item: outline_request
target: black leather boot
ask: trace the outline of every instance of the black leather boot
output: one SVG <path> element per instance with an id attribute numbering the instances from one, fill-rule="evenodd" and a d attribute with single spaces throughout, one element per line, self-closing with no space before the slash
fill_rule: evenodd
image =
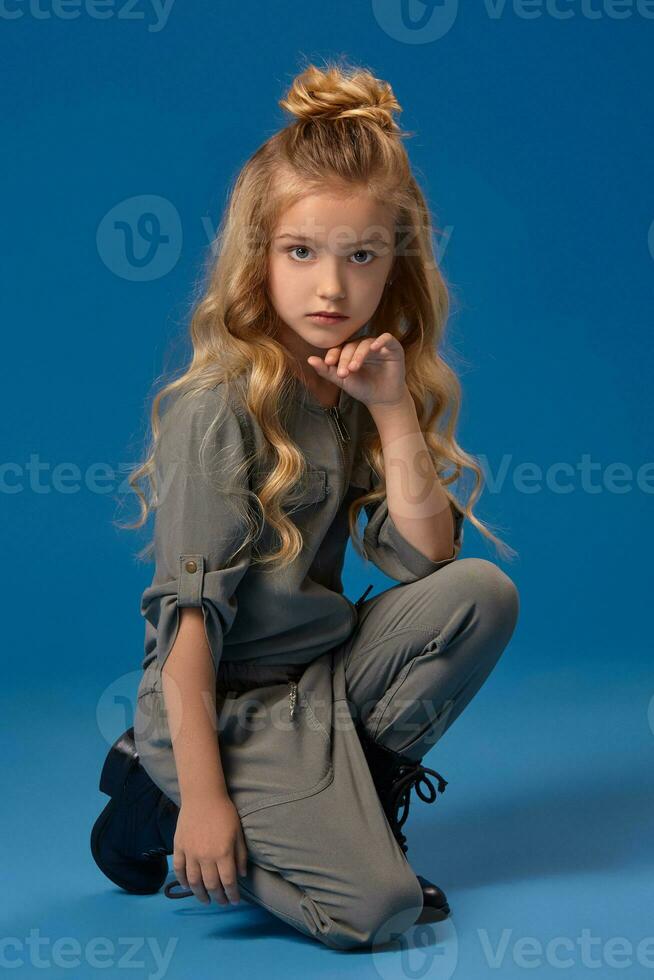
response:
<path id="1" fill-rule="evenodd" d="M 408 816 L 411 790 L 414 786 L 418 795 L 424 802 L 433 803 L 437 797 L 437 790 L 430 781 L 427 774 L 435 776 L 438 781 L 438 792 L 443 793 L 447 782 L 438 772 L 422 765 L 420 760 L 416 761 L 392 750 L 371 738 L 361 723 L 357 720 L 356 727 L 380 801 L 394 836 L 406 856 L 408 849 L 405 835 L 401 829 Z M 437 921 L 447 918 L 450 913 L 450 908 L 445 894 L 441 888 L 420 875 L 416 875 L 423 892 L 423 905 L 433 911 L 431 918 Z M 421 787 L 421 781 L 429 787 L 430 795 L 425 795 Z"/>
<path id="2" fill-rule="evenodd" d="M 90 843 L 92 855 L 100 870 L 113 882 L 128 892 L 146 894 L 157 892 L 161 887 L 168 873 L 167 855 L 173 853 L 173 841 L 179 811 L 177 805 L 156 786 L 140 763 L 132 726 L 116 740 L 109 752 L 102 770 L 99 789 L 111 797 L 92 828 Z"/>

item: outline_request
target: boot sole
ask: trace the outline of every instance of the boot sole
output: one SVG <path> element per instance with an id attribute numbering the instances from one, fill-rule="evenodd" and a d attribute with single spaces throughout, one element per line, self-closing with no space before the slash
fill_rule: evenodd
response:
<path id="1" fill-rule="evenodd" d="M 152 883 L 139 887 L 109 869 L 101 860 L 103 834 L 118 806 L 118 798 L 123 791 L 130 772 L 138 764 L 139 760 L 126 743 L 126 737 L 133 739 L 133 727 L 116 740 L 108 754 L 102 769 L 99 785 L 101 791 L 111 797 L 95 822 L 91 832 L 90 841 L 91 853 L 96 864 L 105 876 L 125 891 L 136 894 L 153 894 L 160 890 L 169 871 L 166 855 L 153 856 L 147 860 L 148 871 L 152 873 Z"/>
<path id="2" fill-rule="evenodd" d="M 437 908 L 429 906 L 424 906 L 416 923 L 428 923 L 444 921 L 450 916 L 450 910 L 449 906 L 442 906 Z"/>

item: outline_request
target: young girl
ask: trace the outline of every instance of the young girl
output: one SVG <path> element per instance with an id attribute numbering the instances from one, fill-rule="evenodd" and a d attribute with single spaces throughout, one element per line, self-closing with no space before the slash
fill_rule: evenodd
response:
<path id="1" fill-rule="evenodd" d="M 520 605 L 513 580 L 489 560 L 459 557 L 465 515 L 486 536 L 503 545 L 447 488 L 467 468 L 475 473 L 474 503 L 482 482 L 480 466 L 454 440 L 461 391 L 455 375 L 438 353 L 447 317 L 447 289 L 432 254 L 430 215 L 409 163 L 393 113 L 402 111 L 389 86 L 365 70 L 328 64 L 323 70 L 311 65 L 295 79 L 281 106 L 296 118 L 256 151 L 240 172 L 218 235 L 219 248 L 206 293 L 191 317 L 193 357 L 185 372 L 153 398 L 151 454 L 130 478 L 141 499 L 141 524 L 155 506 L 155 577 L 141 598 L 146 623 L 144 667 L 134 724 L 109 751 L 99 786 L 112 797 L 92 829 L 93 858 L 108 877 L 129 892 L 156 892 L 164 882 L 171 853 L 178 886 L 203 902 L 236 903 L 242 894 L 306 934 L 340 950 L 384 941 L 413 924 L 426 906 L 437 920 L 450 912 L 445 893 L 409 866 L 404 832 L 411 789 L 432 803 L 447 781 L 420 762 L 483 685 L 513 633 Z M 359 554 L 400 584 L 354 604 L 343 593 L 341 574 L 348 537 Z M 151 502 L 137 487 L 143 475 L 151 480 Z M 367 520 L 361 542 L 356 520 L 363 507 Z M 172 400 L 160 418 L 160 399 Z"/>

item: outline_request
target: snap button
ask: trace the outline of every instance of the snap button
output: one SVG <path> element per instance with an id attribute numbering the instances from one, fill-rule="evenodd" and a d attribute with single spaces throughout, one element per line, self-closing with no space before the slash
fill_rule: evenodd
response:
<path id="1" fill-rule="evenodd" d="M 176 605 L 180 607 L 185 606 L 200 606 L 202 602 L 203 584 L 205 565 L 204 556 L 200 553 L 179 554 L 179 573 Z"/>

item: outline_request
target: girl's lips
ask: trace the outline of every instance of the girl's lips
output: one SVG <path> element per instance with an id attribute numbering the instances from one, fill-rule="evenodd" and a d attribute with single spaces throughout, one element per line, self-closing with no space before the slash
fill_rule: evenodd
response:
<path id="1" fill-rule="evenodd" d="M 327 322 L 347 319 L 347 316 L 343 315 L 310 314 L 307 314 L 310 318 L 319 322 Z"/>

